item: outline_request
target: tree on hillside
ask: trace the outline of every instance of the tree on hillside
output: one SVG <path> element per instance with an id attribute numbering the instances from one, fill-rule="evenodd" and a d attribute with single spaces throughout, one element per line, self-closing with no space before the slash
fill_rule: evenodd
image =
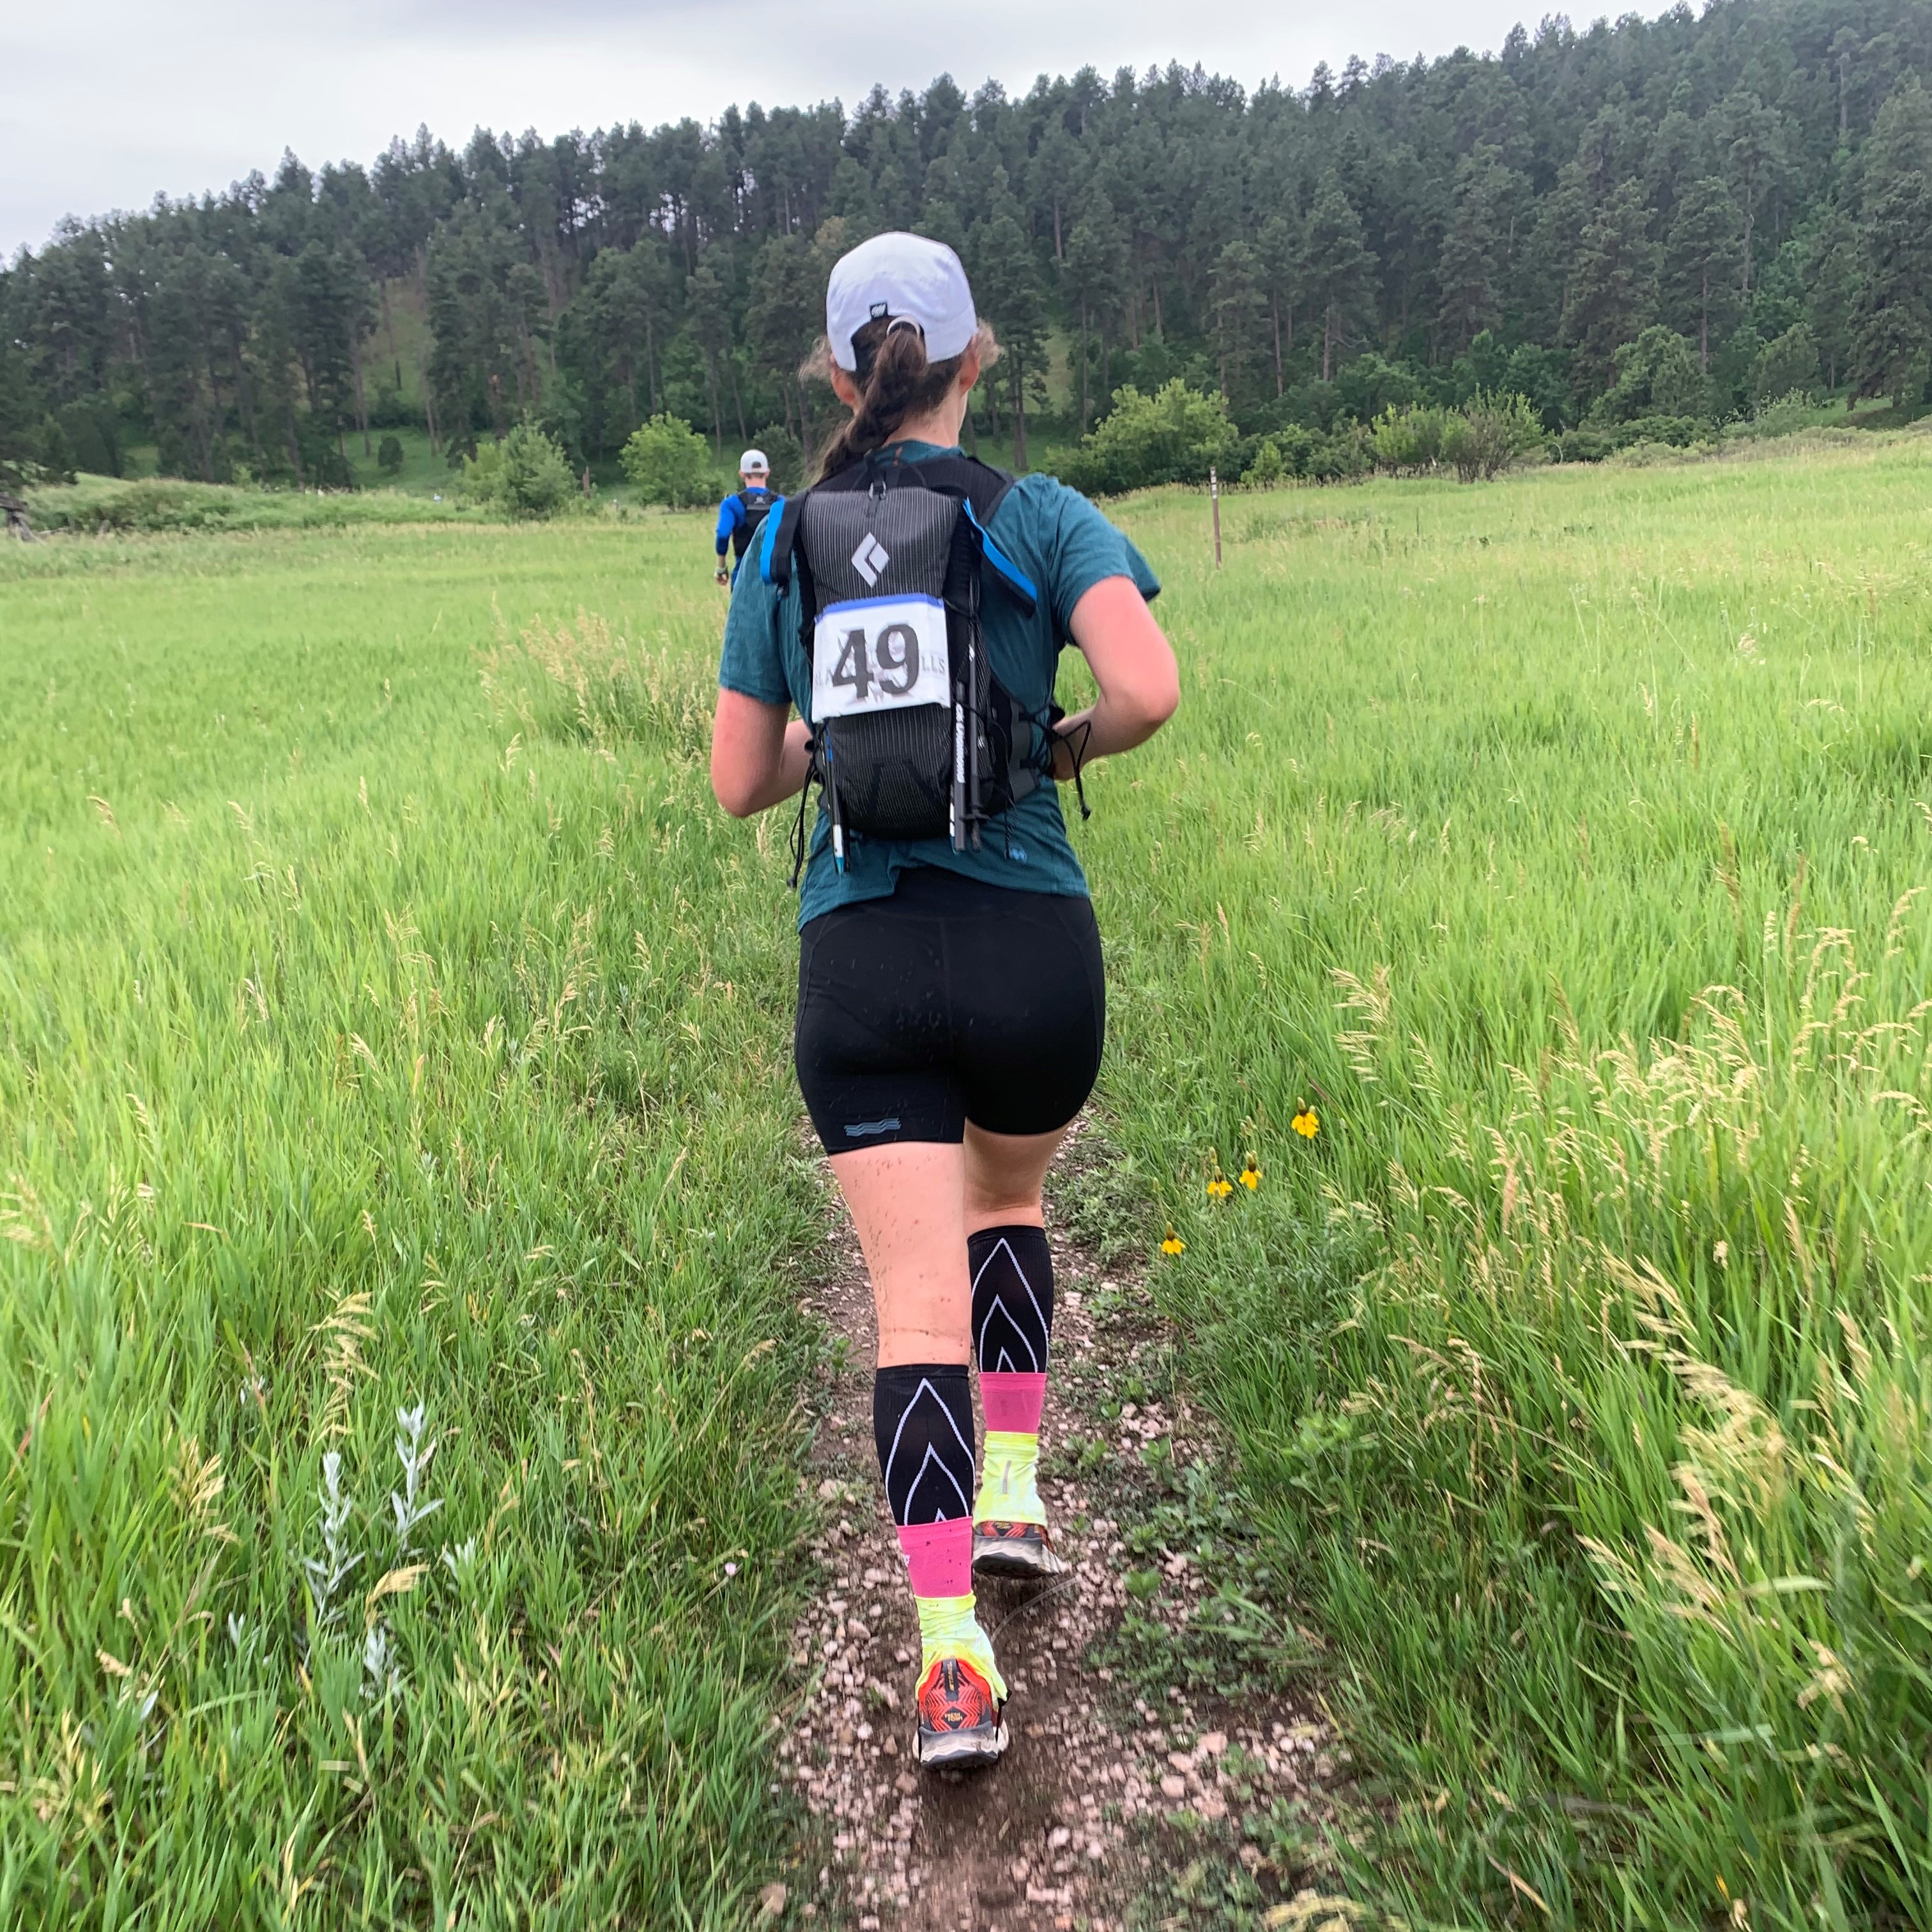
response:
<path id="1" fill-rule="evenodd" d="M 209 482 L 226 481 L 230 475 L 219 390 L 211 381 L 208 364 L 205 262 L 196 255 L 169 255 L 151 266 L 141 309 L 151 347 L 146 368 L 151 394 L 158 404 L 155 428 L 158 458 L 167 470 Z M 299 316 L 299 302 L 295 302 L 291 319 Z"/>
<path id="2" fill-rule="evenodd" d="M 298 489 L 306 486 L 309 479 L 303 456 L 303 440 L 292 319 L 299 302 L 294 262 L 285 256 L 277 259 L 270 271 L 259 311 L 251 350 L 257 390 L 262 398 L 265 441 L 272 472 L 288 474 Z"/>
<path id="3" fill-rule="evenodd" d="M 1262 352 L 1266 305 L 1257 250 L 1245 242 L 1233 241 L 1225 244 L 1216 260 L 1210 291 L 1220 387 L 1224 396 L 1238 400 L 1249 396 Z"/>
<path id="4" fill-rule="evenodd" d="M 741 441 L 748 435 L 732 349 L 730 316 L 723 281 L 708 257 L 687 278 L 686 287 L 687 309 L 694 338 L 703 355 L 709 388 L 716 453 L 723 460 L 724 400 L 728 389 L 733 404 L 738 436 Z"/>
<path id="5" fill-rule="evenodd" d="M 1653 210 L 1657 232 L 1666 233 L 1678 217 L 1682 196 L 1692 183 L 1711 173 L 1707 140 L 1701 124 L 1687 110 L 1688 89 L 1676 97 L 1646 143 L 1640 161 L 1647 200 Z"/>
<path id="6" fill-rule="evenodd" d="M 489 428 L 500 438 L 518 418 L 542 402 L 536 346 L 548 332 L 548 310 L 542 276 L 518 248 L 514 234 L 483 203 L 460 206 L 436 236 L 427 266 L 428 310 L 434 343 L 428 374 L 436 393 L 438 415 L 452 453 L 473 451 L 478 430 Z"/>
<path id="7" fill-rule="evenodd" d="M 69 218 L 57 225 L 52 242 L 38 257 L 24 255 L 18 263 L 15 320 L 22 343 L 32 344 L 48 398 L 59 405 L 105 388 L 116 357 L 122 302 L 110 259 L 108 235 L 100 229 L 84 226 Z"/>
<path id="8" fill-rule="evenodd" d="M 1595 388 L 1606 386 L 1612 374 L 1615 350 L 1639 334 L 1654 311 L 1656 297 L 1655 252 L 1648 234 L 1647 213 L 1640 185 L 1633 180 L 1614 190 L 1599 206 L 1583 233 L 1565 297 L 1562 327 L 1563 340 L 1575 350 L 1575 364 Z"/>
<path id="9" fill-rule="evenodd" d="M 69 441 L 59 418 L 50 412 L 43 418 L 38 438 L 38 458 L 42 480 L 57 484 L 71 484 L 77 479 L 75 465 Z"/>
<path id="10" fill-rule="evenodd" d="M 1057 118 L 1050 123 L 1032 158 L 1027 174 L 1029 198 L 1046 215 L 1057 262 L 1064 260 L 1066 235 L 1071 225 L 1070 213 L 1082 164 L 1078 146 L 1068 134 L 1064 124 Z"/>
<path id="11" fill-rule="evenodd" d="M 1510 208 L 1521 184 L 1521 178 L 1502 165 L 1498 149 L 1482 142 L 1460 160 L 1452 191 L 1448 227 L 1443 238 L 1436 271 L 1441 294 L 1438 318 L 1448 348 L 1460 353 L 1480 332 L 1494 328 L 1502 318 L 1503 279 L 1509 262 Z"/>
<path id="12" fill-rule="evenodd" d="M 1721 326 L 1734 316 L 1738 307 L 1738 279 L 1744 251 L 1742 220 L 1728 187 L 1720 178 L 1706 176 L 1690 183 L 1679 197 L 1664 250 L 1664 281 L 1673 322 L 1694 327 L 1698 343 L 1700 370 L 1708 372 L 1712 325 Z"/>
<path id="13" fill-rule="evenodd" d="M 1085 434 L 1090 417 L 1089 332 L 1097 330 L 1100 338 L 1101 394 L 1107 395 L 1109 353 L 1124 301 L 1128 270 L 1128 242 L 1111 203 L 1101 193 L 1074 226 L 1067 240 L 1061 280 L 1068 302 L 1078 316 L 1081 431 Z"/>
<path id="14" fill-rule="evenodd" d="M 291 339 L 304 375 L 311 417 L 329 424 L 340 453 L 345 421 L 361 413 L 358 396 L 361 343 L 373 326 L 374 316 L 366 276 L 346 250 L 311 241 L 296 258 L 290 325 Z"/>
<path id="15" fill-rule="evenodd" d="M 1258 250 L 1262 284 L 1268 302 L 1276 396 L 1284 393 L 1284 353 L 1293 351 L 1294 316 L 1306 274 L 1305 240 L 1302 224 L 1292 212 L 1275 211 L 1267 218 L 1260 228 Z"/>
<path id="16" fill-rule="evenodd" d="M 1590 223 L 1594 205 L 1585 187 L 1580 166 L 1573 160 L 1560 166 L 1553 188 L 1535 202 L 1524 244 L 1516 250 L 1507 285 L 1506 306 L 1529 340 L 1554 346 L 1563 343 L 1563 310 L 1585 232 Z"/>
<path id="17" fill-rule="evenodd" d="M 1860 240 L 1862 275 L 1852 326 L 1852 383 L 1856 396 L 1889 395 L 1898 408 L 1932 345 L 1932 100 L 1916 79 L 1888 100 L 1878 117 L 1868 152 Z"/>
<path id="18" fill-rule="evenodd" d="M 10 278 L 5 270 L 0 268 L 0 487 L 18 488 L 26 481 L 27 470 L 37 460 L 38 451 L 33 430 L 38 396 L 25 367 L 26 358 L 18 344 L 8 302 Z"/>
<path id="19" fill-rule="evenodd" d="M 800 372 L 812 344 L 824 329 L 824 278 L 811 246 L 801 235 L 775 235 L 767 241 L 752 266 L 752 292 L 746 316 L 746 337 L 756 363 L 778 390 L 785 423 L 802 447 L 809 450 L 813 440 L 808 392 Z"/>
<path id="20" fill-rule="evenodd" d="M 1031 249 L 1016 218 L 1004 213 L 974 230 L 972 251 L 976 303 L 992 324 L 1001 344 L 1004 384 L 1012 406 L 1013 464 L 1016 470 L 1027 468 L 1026 412 L 1030 395 L 1043 389 L 1047 316 L 1044 296 Z"/>
<path id="21" fill-rule="evenodd" d="M 1828 387 L 1836 390 L 1850 361 L 1852 327 L 1862 272 L 1858 232 L 1832 208 L 1814 226 L 1801 251 L 1802 274 L 1806 315 L 1822 363 Z"/>
<path id="22" fill-rule="evenodd" d="M 651 234 L 628 249 L 606 250 L 592 264 L 583 290 L 559 320 L 560 357 L 575 371 L 585 392 L 586 440 L 601 452 L 621 442 L 632 427 L 661 406 L 662 352 L 674 325 L 682 282 L 676 260 L 659 237 Z"/>
<path id="23" fill-rule="evenodd" d="M 256 400 L 256 387 L 247 350 L 254 320 L 250 312 L 256 298 L 247 273 L 238 262 L 224 255 L 210 260 L 205 296 L 205 339 L 212 380 L 226 381 L 254 470 L 260 475 L 268 466 Z M 361 310 L 366 311 L 366 286 L 358 288 Z"/>
<path id="24" fill-rule="evenodd" d="M 1331 380 L 1336 350 L 1354 326 L 1366 300 L 1373 261 L 1365 242 L 1360 216 L 1332 170 L 1323 177 L 1308 216 L 1303 256 L 1310 300 L 1322 320 L 1322 380 Z"/>
<path id="25" fill-rule="evenodd" d="M 1810 398 L 1815 392 L 1819 370 L 1817 346 L 1808 324 L 1801 321 L 1793 325 L 1760 350 L 1753 363 L 1750 380 L 1751 400 L 1756 407 L 1775 403 L 1795 394 Z"/>
<path id="26" fill-rule="evenodd" d="M 1712 116 L 1720 170 L 1739 212 L 1742 293 L 1748 299 L 1751 292 L 1755 241 L 1759 218 L 1767 201 L 1782 184 L 1788 170 L 1786 134 L 1781 117 L 1748 88 L 1739 88 L 1723 100 Z"/>

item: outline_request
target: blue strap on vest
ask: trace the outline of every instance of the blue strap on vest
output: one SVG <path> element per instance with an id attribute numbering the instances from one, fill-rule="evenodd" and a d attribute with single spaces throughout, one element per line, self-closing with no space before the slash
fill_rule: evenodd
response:
<path id="1" fill-rule="evenodd" d="M 759 565 L 760 579 L 767 584 L 777 584 L 782 589 L 789 580 L 790 547 L 796 532 L 797 512 L 792 500 L 782 496 L 774 499 L 763 524 Z M 775 546 L 782 528 L 787 531 L 783 577 L 775 576 Z"/>
<path id="2" fill-rule="evenodd" d="M 1030 615 L 1038 608 L 1039 593 L 1031 580 L 1001 551 L 990 537 L 969 498 L 964 501 L 964 512 L 979 536 L 982 560 L 996 578 Z"/>
<path id="3" fill-rule="evenodd" d="M 890 462 L 880 463 L 876 453 L 812 488 L 821 490 L 868 488 L 874 478 L 946 491 L 961 497 L 991 575 L 1030 616 L 1040 602 L 1037 587 L 996 545 L 986 529 L 1014 479 L 1009 474 L 970 457 L 938 457 L 910 463 L 895 454 Z M 796 497 L 775 499 L 764 520 L 759 570 L 762 580 L 782 590 L 792 581 L 792 553 L 806 492 Z"/>

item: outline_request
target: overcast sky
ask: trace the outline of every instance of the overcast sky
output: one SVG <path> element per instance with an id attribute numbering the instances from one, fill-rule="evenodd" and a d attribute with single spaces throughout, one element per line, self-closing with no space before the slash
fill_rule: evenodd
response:
<path id="1" fill-rule="evenodd" d="M 879 80 L 895 92 L 950 71 L 968 92 L 990 76 L 1021 92 L 1040 74 L 1198 61 L 1251 86 L 1274 75 L 1300 86 L 1318 60 L 1496 47 L 1522 10 L 1509 0 L 1318 0 L 1192 8 L 1168 0 L 970 0 L 944 10 L 910 0 L 316 0 L 301 7 L 203 0 L 22 0 L 0 27 L 0 256 L 43 243 L 60 217 L 146 206 L 156 194 L 194 195 L 274 166 L 286 146 L 313 166 L 333 158 L 368 162 L 392 136 L 424 124 L 456 146 L 477 125 L 544 134 L 635 120 L 649 125 L 689 115 L 707 122 L 730 104 L 802 104 L 837 97 L 850 106 Z"/>

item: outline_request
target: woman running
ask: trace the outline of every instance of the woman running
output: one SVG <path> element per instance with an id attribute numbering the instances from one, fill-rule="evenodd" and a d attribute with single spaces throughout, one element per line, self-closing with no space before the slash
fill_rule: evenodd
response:
<path id="1" fill-rule="evenodd" d="M 1176 662 L 1147 606 L 1160 586 L 1136 548 L 1082 496 L 1045 476 L 1012 479 L 962 454 L 958 442 L 972 387 L 998 353 L 952 250 L 922 237 L 893 232 L 852 250 L 832 269 L 817 367 L 850 412 L 806 496 L 775 502 L 734 590 L 723 646 L 710 772 L 720 805 L 744 818 L 820 786 L 819 808 L 803 864 L 795 1060 L 802 1095 L 858 1232 L 877 1303 L 874 1442 L 921 1623 L 916 1752 L 928 1767 L 991 1762 L 1006 1748 L 1005 1683 L 975 1612 L 973 1573 L 1041 1577 L 1061 1571 L 1035 1481 L 1054 1294 L 1041 1202 L 1045 1171 L 1096 1080 L 1105 1029 L 1101 946 L 1083 873 L 1068 841 L 1053 781 L 1076 781 L 1084 763 L 1144 742 L 1178 705 Z M 1074 717 L 1053 705 L 1058 653 L 1070 637 L 1093 670 L 1098 701 Z M 968 1358 L 977 1361 L 987 1433 L 976 1487 Z"/>

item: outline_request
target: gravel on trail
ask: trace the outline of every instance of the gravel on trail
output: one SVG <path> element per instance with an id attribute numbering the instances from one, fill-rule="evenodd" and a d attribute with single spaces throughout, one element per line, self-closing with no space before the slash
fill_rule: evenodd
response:
<path id="1" fill-rule="evenodd" d="M 874 1309 L 856 1238 L 842 1212 L 828 1238 L 829 1270 L 808 1298 L 825 1322 L 850 1342 L 841 1368 L 827 1364 L 811 1476 L 826 1523 L 823 1578 L 792 1638 L 800 1694 L 778 1762 L 812 1818 L 802 1850 L 812 1864 L 768 1908 L 790 1922 L 840 1927 L 1124 1932 L 1136 1910 L 1192 1862 L 1239 1863 L 1257 1904 L 1291 1896 L 1295 1874 L 1274 1870 L 1264 1832 L 1243 1835 L 1246 1814 L 1299 1799 L 1312 1820 L 1324 1817 L 1336 1755 L 1327 1727 L 1309 1706 L 1282 1695 L 1157 1690 L 1094 1658 L 1135 1608 L 1177 1629 L 1210 1587 L 1184 1550 L 1134 1558 L 1122 1538 L 1155 1500 L 1159 1484 L 1142 1452 L 1165 1443 L 1176 1466 L 1214 1448 L 1208 1418 L 1184 1400 L 1099 1403 L 1163 1329 L 1142 1285 L 1057 1242 L 1053 1374 L 1042 1433 L 1042 1491 L 1069 1574 L 1052 1583 L 981 1581 L 980 1607 L 1009 1682 L 1011 1745 L 998 1766 L 974 1775 L 922 1774 L 912 1760 L 910 1702 L 920 1649 L 916 1616 L 877 1474 L 870 1423 Z M 1074 1430 L 1114 1450 L 1078 1476 L 1054 1453 Z M 1150 1600 L 1130 1596 L 1128 1576 L 1149 1579 L 1135 1564 L 1158 1564 L 1159 1582 Z"/>

